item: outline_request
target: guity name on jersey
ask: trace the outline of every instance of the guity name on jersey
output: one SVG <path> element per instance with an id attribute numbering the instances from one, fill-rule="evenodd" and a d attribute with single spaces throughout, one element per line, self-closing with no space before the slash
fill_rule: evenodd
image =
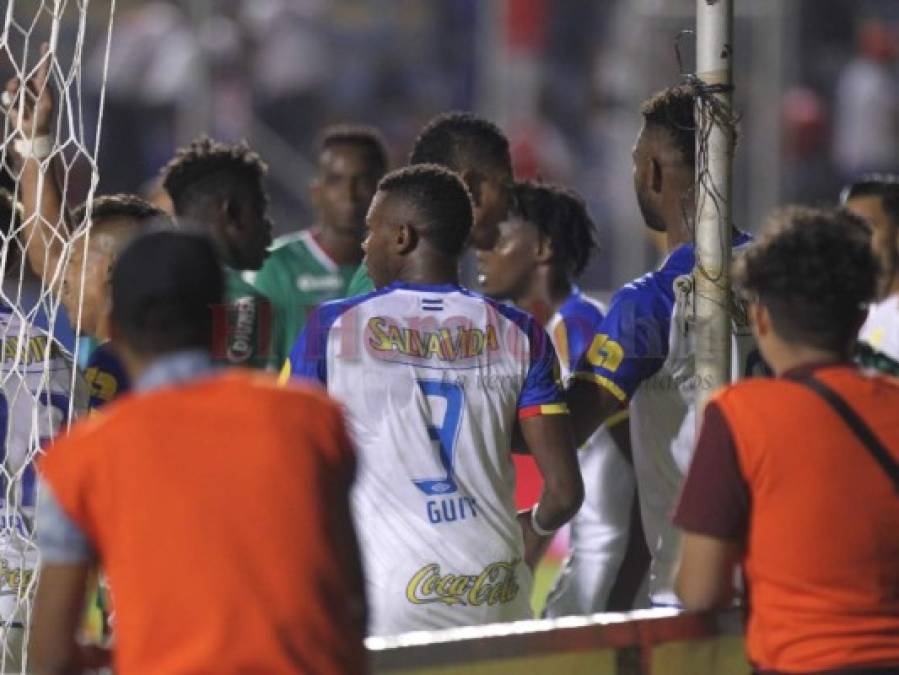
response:
<path id="1" fill-rule="evenodd" d="M 475 519 L 478 515 L 476 499 L 469 497 L 453 497 L 440 500 L 430 500 L 426 503 L 429 521 L 433 524 L 437 524 L 467 519 L 469 516 Z"/>
<path id="2" fill-rule="evenodd" d="M 407 600 L 413 604 L 424 604 L 441 603 L 451 606 L 459 605 L 476 607 L 484 605 L 493 606 L 499 603 L 508 603 L 515 599 L 519 591 L 519 587 L 515 571 L 521 560 L 516 559 L 509 562 L 498 561 L 489 564 L 477 575 L 451 574 L 441 575 L 440 565 L 436 563 L 429 563 L 418 570 L 412 577 L 407 585 L 406 594 Z"/>
<path id="3" fill-rule="evenodd" d="M 405 356 L 424 359 L 435 357 L 443 362 L 476 357 L 487 351 L 495 351 L 499 349 L 499 343 L 495 326 L 488 325 L 485 330 L 474 327 L 458 326 L 454 329 L 444 327 L 430 332 L 413 327 L 404 327 L 384 317 L 377 316 L 370 318 L 367 325 L 368 343 L 374 350 L 382 352 L 396 352 Z"/>

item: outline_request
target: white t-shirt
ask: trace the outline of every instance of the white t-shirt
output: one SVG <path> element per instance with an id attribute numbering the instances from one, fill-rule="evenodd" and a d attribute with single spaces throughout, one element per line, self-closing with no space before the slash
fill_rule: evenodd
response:
<path id="1" fill-rule="evenodd" d="M 87 406 L 87 389 L 79 374 L 75 374 L 73 402 L 73 358 L 43 331 L 21 321 L 18 315 L 6 305 L 0 304 L 0 347 L 2 351 L 2 364 L 0 368 L 0 440 L 2 444 L 2 470 L 0 474 L 0 597 L 0 618 L 14 624 L 24 621 L 25 607 L 21 600 L 38 561 L 38 552 L 33 534 L 33 524 L 36 495 L 36 469 L 32 460 L 36 454 L 67 423 L 71 402 L 75 415 L 83 413 Z M 10 481 L 15 488 L 8 493 Z"/>
<path id="2" fill-rule="evenodd" d="M 371 613 L 369 633 L 379 635 L 530 618 L 531 575 L 523 561 L 523 543 L 514 503 L 515 476 L 509 449 L 516 416 L 566 413 L 555 373 L 556 355 L 545 332 L 529 315 L 452 285 L 430 286 L 396 283 L 373 293 L 322 305 L 311 315 L 289 358 L 290 374 L 319 380 L 344 407 L 358 451 L 358 472 L 353 494 L 354 515 L 363 555 Z"/>
<path id="3" fill-rule="evenodd" d="M 596 382 L 629 406 L 632 449 L 643 523 L 652 561 L 650 571 L 650 593 L 653 604 L 660 606 L 679 604 L 671 585 L 680 540 L 669 518 L 691 459 L 695 441 L 695 405 L 696 387 L 692 273 L 695 261 L 693 244 L 685 244 L 672 252 L 659 269 L 626 285 L 615 294 L 598 334 L 574 376 Z M 737 316 L 733 325 L 732 342 L 732 378 L 737 379 L 758 372 L 763 366 L 745 317 Z M 741 233 L 733 242 L 735 251 L 747 245 L 751 238 Z"/>
<path id="4" fill-rule="evenodd" d="M 859 339 L 895 361 L 899 361 L 899 294 L 894 294 L 881 301 L 870 306 L 868 316 L 859 334 Z"/>

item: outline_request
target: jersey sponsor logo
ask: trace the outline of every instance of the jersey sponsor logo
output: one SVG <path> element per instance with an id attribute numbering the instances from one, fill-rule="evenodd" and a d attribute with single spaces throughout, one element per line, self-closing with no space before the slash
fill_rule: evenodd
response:
<path id="1" fill-rule="evenodd" d="M 388 317 L 376 316 L 368 320 L 367 329 L 369 347 L 380 352 L 396 352 L 404 356 L 425 359 L 437 358 L 441 361 L 450 362 L 479 356 L 487 351 L 491 352 L 500 349 L 496 328 L 490 324 L 484 330 L 474 327 L 458 326 L 454 329 L 445 327 L 430 331 L 400 325 Z"/>
<path id="2" fill-rule="evenodd" d="M 49 340 L 46 336 L 35 336 L 21 340 L 17 337 L 7 336 L 2 339 L 2 355 L 3 361 L 14 361 L 18 358 L 19 362 L 24 365 L 42 362 L 47 355 L 48 344 Z M 49 347 L 51 351 L 49 358 L 54 358 L 58 354 L 58 350 L 52 343 Z"/>
<path id="3" fill-rule="evenodd" d="M 250 359 L 254 353 L 256 338 L 255 332 L 256 324 L 257 304 L 255 299 L 251 297 L 244 297 L 233 301 L 228 308 L 230 310 L 228 338 L 226 349 L 226 359 L 232 363 L 242 363 Z"/>
<path id="4" fill-rule="evenodd" d="M 34 574 L 33 570 L 9 561 L 4 558 L 0 557 L 0 588 L 4 589 L 0 593 L 1 595 L 19 595 L 24 591 L 30 587 Z"/>
<path id="5" fill-rule="evenodd" d="M 442 574 L 439 563 L 427 563 L 413 575 L 407 584 L 406 597 L 409 602 L 416 605 L 440 603 L 449 606 L 492 606 L 513 601 L 517 596 L 519 588 L 516 569 L 521 560 L 516 559 L 509 562 L 499 561 L 490 563 L 478 574 Z"/>
<path id="6" fill-rule="evenodd" d="M 339 292 L 343 286 L 343 281 L 340 275 L 329 275 L 325 276 L 311 275 L 300 275 L 296 280 L 296 286 L 298 290 L 304 293 L 321 292 L 325 291 L 332 292 Z"/>

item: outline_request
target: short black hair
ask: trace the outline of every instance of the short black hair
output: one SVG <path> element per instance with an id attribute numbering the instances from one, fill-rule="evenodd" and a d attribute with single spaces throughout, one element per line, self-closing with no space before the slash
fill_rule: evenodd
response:
<path id="1" fill-rule="evenodd" d="M 754 294 L 770 312 L 774 328 L 781 337 L 790 342 L 841 353 L 849 347 L 859 327 L 858 320 L 863 314 L 863 306 L 875 297 L 878 277 L 878 263 L 871 249 L 867 228 L 861 218 L 844 209 L 824 209 L 793 206 L 776 212 L 769 220 L 762 236 L 737 259 L 734 274 L 737 285 Z"/>
<path id="2" fill-rule="evenodd" d="M 111 318 L 131 348 L 140 354 L 155 355 L 190 348 L 210 349 L 212 341 L 213 311 L 221 304 L 224 291 L 223 273 L 212 244 L 207 238 L 199 235 L 168 231 L 140 235 L 126 247 L 114 265 L 111 279 L 112 293 Z"/>
<path id="3" fill-rule="evenodd" d="M 577 276 L 583 272 L 592 254 L 600 249 L 595 235 L 596 227 L 588 212 L 584 200 L 574 191 L 562 186 L 527 181 L 514 183 L 511 193 L 510 213 L 533 225 L 552 241 L 557 264 L 566 275 Z"/>
<path id="4" fill-rule="evenodd" d="M 197 201 L 212 198 L 227 199 L 239 185 L 245 187 L 263 204 L 268 200 L 262 185 L 262 181 L 267 172 L 267 166 L 256 152 L 252 151 L 245 142 L 230 144 L 221 143 L 203 135 L 177 151 L 175 157 L 163 168 L 164 186 L 172 200 L 177 214 L 184 215 Z"/>
<path id="5" fill-rule="evenodd" d="M 899 175 L 878 173 L 880 174 L 865 174 L 855 181 L 845 186 L 841 192 L 840 203 L 845 205 L 849 199 L 871 196 L 878 197 L 882 200 L 883 209 L 894 227 L 899 227 Z"/>
<path id="6" fill-rule="evenodd" d="M 336 145 L 356 145 L 365 151 L 375 167 L 378 173 L 382 174 L 386 172 L 389 166 L 389 161 L 385 141 L 380 131 L 373 126 L 350 124 L 340 124 L 329 126 L 323 129 L 319 135 L 318 143 L 319 151 L 322 152 Z"/>
<path id="7" fill-rule="evenodd" d="M 137 195 L 124 194 L 98 196 L 94 198 L 91 207 L 91 220 L 94 225 L 101 222 L 121 218 L 127 219 L 141 225 L 157 224 L 162 227 L 173 225 L 170 216 L 164 211 Z M 72 217 L 75 224 L 80 224 L 86 217 L 88 205 L 86 201 L 73 210 Z"/>
<path id="8" fill-rule="evenodd" d="M 473 224 L 473 208 L 470 195 L 465 185 L 457 174 L 441 166 L 430 164 L 420 164 L 399 169 L 387 174 L 378 184 L 378 191 L 404 201 L 414 208 L 420 217 L 417 229 L 422 236 L 447 256 L 456 257 L 462 253 Z"/>
<path id="9" fill-rule="evenodd" d="M 695 111 L 696 95 L 693 86 L 681 84 L 661 90 L 642 103 L 641 110 L 646 126 L 653 126 L 666 130 L 674 144 L 682 156 L 682 160 L 689 166 L 695 166 L 695 140 L 696 132 Z"/>
<path id="10" fill-rule="evenodd" d="M 495 124 L 470 112 L 453 111 L 441 114 L 431 120 L 420 133 L 415 142 L 409 158 L 409 164 L 435 164 L 446 167 L 458 173 L 468 170 L 487 171 L 512 174 L 511 154 L 508 139 Z"/>

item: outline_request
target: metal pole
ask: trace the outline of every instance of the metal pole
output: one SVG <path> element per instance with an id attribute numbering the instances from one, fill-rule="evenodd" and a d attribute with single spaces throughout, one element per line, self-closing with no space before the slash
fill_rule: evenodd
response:
<path id="1" fill-rule="evenodd" d="M 696 330 L 696 350 L 695 354 L 697 421 L 699 425 L 703 406 L 711 394 L 730 380 L 731 368 L 730 286 L 731 216 L 730 211 L 732 178 L 733 140 L 732 130 L 713 123 L 707 114 L 708 106 L 698 105 L 697 128 L 696 231 L 695 235 L 696 263 L 694 270 L 694 287 Z M 729 87 L 732 83 L 733 0 L 696 0 L 697 22 L 697 76 L 707 85 L 725 85 L 727 90 L 714 95 L 728 112 L 731 108 L 732 99 Z M 707 139 L 701 131 L 710 127 Z"/>

